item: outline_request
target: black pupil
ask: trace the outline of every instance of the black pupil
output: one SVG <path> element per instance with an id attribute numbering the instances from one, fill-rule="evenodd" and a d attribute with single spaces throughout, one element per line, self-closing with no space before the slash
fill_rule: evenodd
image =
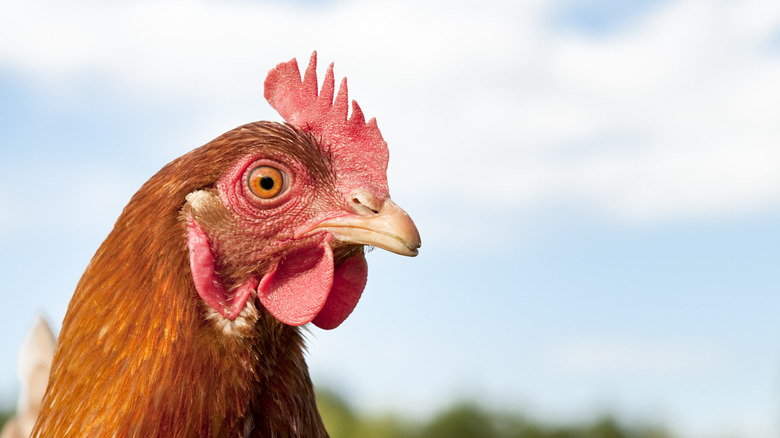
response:
<path id="1" fill-rule="evenodd" d="M 274 187 L 275 183 L 273 178 L 269 176 L 265 176 L 260 179 L 259 184 L 262 189 L 266 190 L 270 190 Z"/>

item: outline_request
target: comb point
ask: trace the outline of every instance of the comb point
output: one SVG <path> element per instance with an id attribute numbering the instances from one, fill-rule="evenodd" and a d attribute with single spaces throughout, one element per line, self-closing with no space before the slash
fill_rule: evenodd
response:
<path id="1" fill-rule="evenodd" d="M 344 77 L 341 82 L 331 111 L 341 120 L 346 121 L 348 113 L 348 92 L 347 79 L 348 78 Z"/>
<path id="2" fill-rule="evenodd" d="M 311 55 L 309 63 L 305 72 L 302 84 L 302 91 L 306 94 L 313 97 L 317 97 L 317 76 L 316 72 L 317 60 L 317 54 L 315 50 Z"/>
<path id="3" fill-rule="evenodd" d="M 363 113 L 356 100 L 352 100 L 352 114 L 348 122 L 353 126 L 359 126 L 365 124 L 365 118 Z"/>
<path id="4" fill-rule="evenodd" d="M 333 69 L 334 65 L 332 62 L 328 67 L 326 71 L 325 76 L 323 80 L 322 88 L 320 94 L 320 99 L 327 101 L 329 105 L 332 105 L 334 93 L 335 83 Z"/>

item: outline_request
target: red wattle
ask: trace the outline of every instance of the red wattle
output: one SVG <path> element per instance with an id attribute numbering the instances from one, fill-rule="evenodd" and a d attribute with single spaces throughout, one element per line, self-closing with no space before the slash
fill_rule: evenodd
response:
<path id="1" fill-rule="evenodd" d="M 323 241 L 319 246 L 301 249 L 287 256 L 277 265 L 275 270 L 265 275 L 258 285 L 257 292 L 258 297 L 262 304 L 272 315 L 285 324 L 296 326 L 305 324 L 313 320 L 323 307 L 333 284 L 334 267 L 332 250 L 327 242 Z"/>
<path id="2" fill-rule="evenodd" d="M 336 328 L 349 316 L 356 306 L 361 296 L 367 281 L 367 262 L 362 252 L 347 259 L 335 270 L 332 289 L 323 308 L 312 321 L 319 328 L 330 330 Z"/>

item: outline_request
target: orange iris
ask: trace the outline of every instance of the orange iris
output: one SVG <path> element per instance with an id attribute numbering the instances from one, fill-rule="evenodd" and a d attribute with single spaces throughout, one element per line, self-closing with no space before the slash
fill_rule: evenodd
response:
<path id="1" fill-rule="evenodd" d="M 284 174 L 279 170 L 269 166 L 261 166 L 252 170 L 249 175 L 248 182 L 251 192 L 262 199 L 270 199 L 280 194 L 284 187 Z"/>

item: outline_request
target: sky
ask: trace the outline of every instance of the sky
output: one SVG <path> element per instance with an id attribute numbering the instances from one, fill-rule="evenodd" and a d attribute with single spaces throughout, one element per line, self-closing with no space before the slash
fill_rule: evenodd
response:
<path id="1" fill-rule="evenodd" d="M 267 70 L 294 57 L 304 64 L 313 50 L 318 52 L 321 76 L 331 60 L 368 117 L 376 117 L 391 154 L 388 175 L 392 198 L 414 218 L 424 242 L 418 258 L 404 258 L 378 250 L 369 253 L 369 284 L 354 314 L 336 331 L 309 330 L 309 363 L 315 385 L 334 387 L 365 412 L 395 411 L 421 417 L 468 396 L 498 409 L 519 410 L 552 422 L 576 421 L 609 412 L 627 421 L 659 422 L 685 438 L 776 437 L 780 432 L 780 127 L 780 3 L 770 0 L 678 0 L 376 1 L 93 1 L 11 0 L 0 4 L 0 186 L 0 290 L 7 316 L 0 318 L 0 401 L 11 406 L 17 392 L 16 355 L 37 314 L 44 314 L 58 331 L 77 280 L 131 195 L 164 164 L 232 128 L 254 120 L 281 120 L 261 96 Z"/>

